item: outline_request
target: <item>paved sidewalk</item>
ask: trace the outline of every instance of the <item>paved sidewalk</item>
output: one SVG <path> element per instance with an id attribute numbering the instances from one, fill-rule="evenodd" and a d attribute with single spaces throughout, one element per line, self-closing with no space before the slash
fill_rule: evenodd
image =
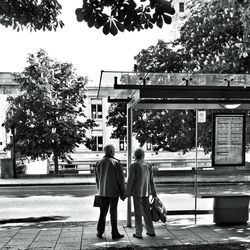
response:
<path id="1" fill-rule="evenodd" d="M 13 179 L 1 179 L 0 177 L 0 186 L 15 186 L 34 185 L 61 185 L 86 184 L 95 184 L 95 177 L 93 176 L 67 176 L 63 177 L 57 176 L 59 177 L 38 176 L 40 177 L 21 178 Z"/>
<path id="2" fill-rule="evenodd" d="M 160 249 L 164 250 L 181 249 L 181 250 L 188 249 L 250 249 L 250 224 L 228 227 L 219 227 L 212 224 L 208 225 L 179 225 L 156 223 L 156 237 L 148 237 L 144 232 L 142 240 L 133 238 L 134 228 L 128 228 L 125 221 L 119 221 L 119 231 L 126 236 L 120 240 L 112 240 L 111 238 L 109 221 L 107 224 L 106 230 L 103 240 L 96 237 L 96 222 L 67 222 L 43 223 L 16 225 L 9 226 L 5 225 L 0 226 L 0 250 L 22 250 L 26 249 L 33 250 L 65 250 L 96 249 Z"/>

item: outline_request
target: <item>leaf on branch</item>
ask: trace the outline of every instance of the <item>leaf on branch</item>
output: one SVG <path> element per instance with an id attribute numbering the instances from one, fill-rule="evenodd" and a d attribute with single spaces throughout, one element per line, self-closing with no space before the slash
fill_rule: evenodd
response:
<path id="1" fill-rule="evenodd" d="M 82 9 L 81 8 L 77 8 L 75 11 L 75 12 L 77 19 L 78 22 L 82 22 L 84 19 L 84 13 Z"/>
<path id="2" fill-rule="evenodd" d="M 57 29 L 59 22 L 60 28 L 64 25 L 62 21 L 58 21 L 58 17 L 61 12 L 62 7 L 57 0 L 50 1 L 50 0 L 33 1 L 13 0 L 6 1 L 1 1 L 0 14 L 3 18 L 3 21 L 0 21 L 1 24 L 7 26 L 5 27 L 11 26 L 18 31 L 24 28 L 29 28 L 31 31 L 42 30 L 40 29 L 47 30 Z"/>
<path id="3" fill-rule="evenodd" d="M 176 12 L 169 1 L 163 0 L 143 0 L 142 2 L 149 1 L 148 5 L 138 6 L 134 0 L 125 0 L 117 1 L 101 0 L 103 1 L 95 0 L 83 0 L 83 4 L 82 8 L 77 8 L 75 12 L 76 13 L 76 17 L 79 22 L 83 21 L 87 22 L 89 27 L 94 27 L 98 29 L 103 26 L 102 30 L 105 35 L 110 34 L 114 36 L 118 34 L 118 32 L 131 31 L 152 28 L 156 25 L 161 28 L 163 27 L 163 23 L 170 24 L 172 20 L 168 15 L 172 15 Z M 112 9 L 108 15 L 106 12 L 107 8 Z"/>

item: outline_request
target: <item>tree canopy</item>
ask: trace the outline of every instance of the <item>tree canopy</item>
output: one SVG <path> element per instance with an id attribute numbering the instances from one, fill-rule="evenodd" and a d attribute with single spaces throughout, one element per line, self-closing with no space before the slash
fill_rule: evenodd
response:
<path id="1" fill-rule="evenodd" d="M 114 35 L 125 30 L 130 31 L 146 29 L 151 29 L 155 26 L 162 28 L 164 23 L 169 24 L 171 23 L 171 17 L 175 12 L 175 11 L 170 2 L 165 0 L 140 0 L 140 5 L 137 5 L 136 0 L 121 0 L 117 1 L 107 0 L 83 0 L 82 7 L 76 9 L 75 11 L 76 17 L 79 22 L 85 21 L 90 28 L 94 27 L 98 29 L 102 26 L 102 30 L 105 35 L 110 34 Z M 63 28 L 64 24 L 63 21 L 59 19 L 62 7 L 58 0 L 4 0 L 0 2 L 0 23 L 6 27 L 10 26 L 18 31 L 26 27 L 32 31 L 41 30 L 55 30 L 59 27 Z"/>
<path id="2" fill-rule="evenodd" d="M 250 51 L 250 8 L 249 1 L 247 0 L 239 0 L 235 1 L 227 0 L 223 0 L 222 2 L 221 0 L 221 5 L 227 8 L 229 7 L 233 7 L 235 9 L 240 12 L 240 20 L 242 23 L 244 32 L 243 35 L 243 41 L 242 52 L 243 56 L 246 56 Z"/>
<path id="3" fill-rule="evenodd" d="M 58 172 L 58 158 L 64 158 L 66 153 L 72 152 L 80 144 L 84 143 L 87 145 L 90 140 L 86 137 L 86 130 L 95 126 L 94 121 L 87 119 L 84 114 L 85 84 L 88 82 L 86 77 L 78 76 L 72 64 L 68 63 L 64 63 L 51 59 L 45 51 L 40 50 L 35 54 L 30 54 L 28 58 L 29 64 L 22 73 L 16 73 L 14 76 L 16 82 L 20 84 L 21 88 L 21 94 L 15 97 L 9 97 L 10 107 L 5 121 L 3 125 L 7 130 L 14 129 L 16 137 L 16 149 L 24 156 L 31 156 L 32 158 L 49 156 L 53 154 L 55 163 L 55 171 Z M 14 147 L 10 143 L 9 148 Z"/>
<path id="4" fill-rule="evenodd" d="M 210 1 L 205 1 L 199 4 L 195 0 L 189 8 L 190 13 L 187 19 L 181 28 L 180 33 L 180 38 L 175 41 L 175 45 L 181 46 L 181 48 L 178 52 L 183 56 L 184 70 L 188 72 L 219 73 L 245 73 L 249 71 L 249 53 L 246 51 L 244 39 L 244 26 L 241 20 L 241 11 L 230 6 L 226 7 L 222 6 L 219 0 L 214 0 Z"/>
<path id="5" fill-rule="evenodd" d="M 119 31 L 122 32 L 125 30 L 131 31 L 152 28 L 155 26 L 162 27 L 164 23 L 169 24 L 171 23 L 171 17 L 175 12 L 171 5 L 171 1 L 161 0 L 140 0 L 140 5 L 137 4 L 139 0 L 121 0 L 117 1 L 107 0 L 83 0 L 82 7 L 76 9 L 76 17 L 79 22 L 84 21 L 91 27 L 102 28 L 104 34 L 111 34 L 116 35 Z M 63 21 L 58 19 L 62 8 L 59 0 L 2 0 L 0 3 L 0 24 L 8 27 L 10 26 L 19 31 L 20 29 L 27 28 L 31 30 L 55 30 L 59 27 L 63 27 L 64 25 Z M 230 7 L 240 12 L 240 21 L 242 22 L 244 30 L 244 42 L 243 53 L 249 52 L 248 48 L 250 41 L 250 6 L 248 0 L 220 0 L 220 8 L 226 8 Z M 205 1 L 198 0 L 194 2 L 197 6 Z"/>
<path id="6" fill-rule="evenodd" d="M 14 29 L 18 31 L 24 28 L 28 28 L 32 31 L 41 30 L 41 29 L 46 30 L 56 30 L 59 26 L 63 28 L 64 24 L 62 20 L 58 20 L 58 16 L 61 12 L 62 7 L 57 0 L 39 0 L 41 1 L 35 0 L 0 0 L 0 23 L 6 27 L 10 26 Z"/>
<path id="7" fill-rule="evenodd" d="M 140 51 L 135 57 L 137 65 L 136 69 L 140 72 L 158 72 L 175 73 L 182 72 L 191 73 L 195 72 L 200 73 L 250 73 L 249 63 L 249 54 L 245 54 L 243 37 L 244 35 L 244 26 L 241 20 L 241 12 L 231 6 L 224 6 L 217 0 L 210 1 L 191 1 L 189 8 L 190 13 L 187 18 L 180 31 L 180 38 L 175 41 L 173 45 L 160 40 L 156 45 Z M 181 150 L 186 152 L 194 148 L 195 144 L 194 138 L 195 124 L 195 112 L 191 110 L 144 110 L 139 111 L 135 111 L 133 129 L 134 134 L 140 144 L 151 143 L 156 151 L 160 150 L 177 151 Z M 108 116 L 108 124 L 115 127 L 112 137 L 117 138 L 123 138 L 126 134 L 126 116 L 122 116 L 126 111 L 126 105 L 120 103 L 111 105 Z M 207 153 L 211 151 L 212 133 L 211 112 L 207 111 L 207 122 L 199 125 L 199 146 L 203 147 L 204 151 Z"/>
<path id="8" fill-rule="evenodd" d="M 138 6 L 134 0 L 121 0 L 117 1 L 107 0 L 83 0 L 83 7 L 76 9 L 76 15 L 79 22 L 83 21 L 87 22 L 89 28 L 94 27 L 98 29 L 102 26 L 102 30 L 105 35 L 109 34 L 116 35 L 119 31 L 122 32 L 125 30 L 130 31 L 146 29 L 151 29 L 156 25 L 162 29 L 164 23 L 170 24 L 172 20 L 171 17 L 175 12 L 174 8 L 171 5 L 170 1 L 164 0 L 140 0 L 141 4 Z"/>

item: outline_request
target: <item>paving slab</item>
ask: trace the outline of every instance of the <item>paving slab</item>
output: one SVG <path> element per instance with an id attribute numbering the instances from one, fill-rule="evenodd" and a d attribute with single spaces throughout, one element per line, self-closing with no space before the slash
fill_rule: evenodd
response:
<path id="1" fill-rule="evenodd" d="M 222 239 L 221 235 L 219 234 L 215 231 L 211 230 L 211 228 L 207 226 L 202 226 L 200 227 L 189 227 L 189 230 L 193 232 L 194 234 L 199 235 L 199 237 L 203 239 L 203 240 L 209 244 L 217 243 L 221 243 Z"/>

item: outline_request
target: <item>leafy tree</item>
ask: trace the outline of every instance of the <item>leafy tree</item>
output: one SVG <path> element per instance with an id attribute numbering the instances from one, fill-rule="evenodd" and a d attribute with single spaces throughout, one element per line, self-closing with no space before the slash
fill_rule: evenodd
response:
<path id="1" fill-rule="evenodd" d="M 231 6 L 226 7 L 222 6 L 220 1 L 216 0 L 209 1 L 190 1 L 189 8 L 190 13 L 186 21 L 181 28 L 180 33 L 180 38 L 175 41 L 175 45 L 181 46 L 183 48 L 178 52 L 184 55 L 184 67 L 185 71 L 190 72 L 217 73 L 247 73 L 250 69 L 250 63 L 249 56 L 246 52 L 245 44 L 243 39 L 244 35 L 244 28 L 241 19 L 241 12 Z"/>
<path id="2" fill-rule="evenodd" d="M 34 0 L 0 0 L 0 23 L 6 27 L 12 27 L 18 31 L 26 27 L 31 29 L 29 30 L 47 30 L 51 31 L 52 29 L 56 30 L 58 26 L 63 27 L 64 23 L 60 20 L 58 20 L 58 16 L 61 12 L 60 11 L 62 7 L 57 0 L 40 0 L 42 1 Z"/>
<path id="3" fill-rule="evenodd" d="M 171 19 L 170 15 L 173 15 L 175 11 L 171 6 L 171 0 L 169 2 L 165 0 L 140 0 L 141 4 L 139 7 L 134 0 L 121 0 L 117 1 L 105 0 L 83 0 L 83 4 L 81 8 L 76 8 L 76 16 L 78 21 L 83 21 L 87 22 L 89 27 L 94 27 L 98 28 L 103 27 L 103 32 L 106 34 L 110 33 L 114 35 L 125 30 L 131 31 L 152 28 L 156 25 L 161 28 L 165 22 L 167 24 L 171 23 Z M 0 24 L 1 24 L 7 27 L 11 26 L 18 31 L 26 27 L 31 29 L 29 30 L 56 30 L 58 26 L 63 27 L 64 25 L 63 21 L 57 19 L 62 7 L 58 0 L 2 0 L 0 3 Z M 250 6 L 248 0 L 220 0 L 220 8 L 228 8 L 228 6 L 232 7 L 241 13 L 240 19 L 244 28 L 244 44 L 243 53 L 246 55 L 249 51 L 248 47 L 250 40 Z M 201 0 L 198 0 L 194 2 L 198 5 Z"/>
<path id="4" fill-rule="evenodd" d="M 160 40 L 156 45 L 140 51 L 135 57 L 137 63 L 136 68 L 139 72 L 159 72 L 174 73 L 183 72 L 190 73 L 194 72 L 201 73 L 245 73 L 250 72 L 248 54 L 244 54 L 244 26 L 241 20 L 241 12 L 233 7 L 221 5 L 221 1 L 216 0 L 206 1 L 195 1 L 191 0 L 189 4 L 189 14 L 186 21 L 182 27 L 180 33 L 180 38 L 173 43 L 175 47 L 171 47 L 170 44 Z M 153 147 L 156 151 L 161 150 L 176 151 L 181 150 L 185 152 L 194 148 L 195 111 L 190 110 L 186 111 L 168 110 L 148 110 L 144 111 L 135 111 L 133 129 L 134 134 L 141 145 L 147 142 L 152 143 Z M 124 104 L 112 104 L 109 111 L 108 120 L 108 124 L 115 127 L 112 137 L 117 138 L 126 134 L 125 128 L 126 120 L 122 121 L 122 117 L 126 111 Z M 207 112 L 207 122 L 203 124 L 199 124 L 199 146 L 203 147 L 206 154 L 211 151 L 212 133 L 212 115 L 210 111 Z"/>
<path id="5" fill-rule="evenodd" d="M 21 88 L 21 95 L 14 97 L 8 97 L 10 104 L 10 108 L 4 124 L 7 131 L 14 128 L 16 136 L 16 148 L 23 156 L 31 156 L 32 158 L 49 156 L 53 154 L 55 166 L 55 173 L 58 173 L 58 158 L 64 158 L 66 153 L 73 152 L 74 148 L 80 144 L 84 143 L 88 146 L 90 141 L 86 136 L 86 130 L 95 126 L 94 122 L 86 118 L 84 114 L 85 85 L 88 79 L 77 75 L 71 63 L 62 63 L 51 59 L 45 51 L 39 50 L 36 55 L 30 54 L 28 58 L 28 65 L 22 73 L 16 73 L 14 76 L 16 82 L 20 84 Z M 7 148 L 14 147 L 10 143 Z"/>
<path id="6" fill-rule="evenodd" d="M 165 0 L 140 0 L 141 4 L 139 7 L 134 0 L 120 0 L 116 1 L 108 0 L 83 0 L 83 4 L 82 8 L 76 9 L 76 15 L 79 22 L 83 21 L 87 22 L 89 28 L 94 27 L 98 29 L 101 27 L 104 34 L 106 35 L 110 33 L 115 36 L 118 32 L 118 31 L 122 32 L 125 30 L 130 31 L 146 29 L 150 28 L 151 29 L 156 25 L 162 29 L 163 23 L 169 24 L 171 23 L 171 19 L 170 15 L 174 15 L 175 11 L 170 2 Z"/>
<path id="7" fill-rule="evenodd" d="M 136 71 L 143 72 L 152 72 L 157 73 L 170 72 L 168 73 L 182 72 L 183 70 L 183 55 L 179 52 L 173 50 L 171 44 L 163 41 L 164 40 L 159 40 L 156 45 L 150 47 L 146 49 L 142 49 L 134 58 L 136 61 Z"/>
<path id="8" fill-rule="evenodd" d="M 193 149 L 195 145 L 195 110 L 134 110 L 133 115 L 133 134 L 138 141 L 141 147 L 146 143 L 151 143 L 155 152 L 165 150 L 171 152 L 183 151 L 185 153 Z M 107 126 L 113 126 L 113 132 L 110 138 L 124 138 L 127 132 L 126 127 L 126 103 L 112 103 L 109 108 L 107 119 L 108 119 Z M 211 121 L 211 112 L 208 112 L 206 123 L 199 124 L 199 133 L 198 144 L 203 147 L 205 153 L 211 152 L 211 134 L 212 130 Z"/>
<path id="9" fill-rule="evenodd" d="M 102 27 L 103 33 L 106 35 L 110 33 L 115 36 L 118 32 L 118 31 L 123 32 L 124 30 L 131 31 L 152 28 L 156 25 L 161 28 L 164 23 L 169 24 L 171 23 L 171 17 L 175 12 L 174 8 L 171 5 L 171 3 L 165 0 L 140 0 L 141 4 L 139 7 L 134 0 L 121 0 L 117 1 L 107 0 L 83 0 L 83 4 L 81 8 L 76 8 L 76 17 L 79 22 L 83 21 L 87 22 L 88 26 L 98 28 Z M 58 20 L 58 16 L 61 12 L 62 7 L 58 0 L 2 0 L 0 3 L 0 24 L 1 24 L 7 27 L 11 26 L 18 31 L 26 27 L 31 29 L 29 30 L 56 30 L 58 26 L 63 27 L 64 25 L 63 21 Z"/>
<path id="10" fill-rule="evenodd" d="M 249 1 L 247 0 L 236 0 L 238 1 L 223 0 L 221 3 L 222 7 L 227 7 L 225 8 L 231 7 L 235 9 L 240 12 L 240 20 L 242 23 L 244 32 L 243 37 L 243 41 L 242 52 L 243 56 L 245 56 L 249 55 L 250 39 L 250 8 Z"/>

